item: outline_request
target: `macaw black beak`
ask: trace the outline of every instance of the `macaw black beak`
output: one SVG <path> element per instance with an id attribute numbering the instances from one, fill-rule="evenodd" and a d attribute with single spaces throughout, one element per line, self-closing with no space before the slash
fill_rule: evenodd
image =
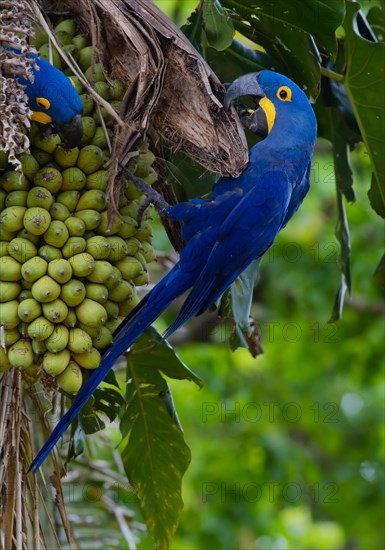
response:
<path id="1" fill-rule="evenodd" d="M 272 125 L 269 120 L 269 116 L 265 107 L 267 103 L 272 103 L 266 97 L 258 81 L 260 72 L 244 75 L 236 79 L 230 86 L 225 94 L 224 105 L 225 110 L 228 111 L 233 102 L 237 109 L 243 126 L 247 128 L 260 137 L 265 138 L 271 130 Z M 245 105 L 239 106 L 237 100 L 243 96 L 251 96 L 255 102 L 256 109 L 248 109 Z"/>
<path id="2" fill-rule="evenodd" d="M 83 135 L 83 130 L 82 119 L 81 114 L 77 114 L 72 120 L 69 124 L 54 124 L 56 129 L 61 136 L 65 143 L 65 145 L 71 148 L 77 147 L 80 143 Z"/>

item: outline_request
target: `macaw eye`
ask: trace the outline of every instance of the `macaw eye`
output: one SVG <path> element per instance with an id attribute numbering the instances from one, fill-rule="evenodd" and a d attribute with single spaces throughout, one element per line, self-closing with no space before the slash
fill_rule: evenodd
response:
<path id="1" fill-rule="evenodd" d="M 36 103 L 39 107 L 47 110 L 49 109 L 51 105 L 49 101 L 48 100 L 44 98 L 38 98 L 40 97 L 36 98 Z"/>
<path id="2" fill-rule="evenodd" d="M 281 86 L 278 90 L 276 96 L 282 101 L 291 101 L 292 97 L 292 93 L 291 89 L 287 86 Z"/>

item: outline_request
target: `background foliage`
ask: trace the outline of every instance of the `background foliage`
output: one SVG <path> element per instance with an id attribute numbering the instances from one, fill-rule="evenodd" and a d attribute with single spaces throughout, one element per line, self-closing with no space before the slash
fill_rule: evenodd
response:
<path id="1" fill-rule="evenodd" d="M 149 369 L 149 343 L 143 340 L 137 348 L 137 358 L 127 360 L 127 376 L 136 383 L 128 387 L 121 428 L 130 442 L 113 451 L 121 436 L 113 423 L 100 438 L 87 442 L 89 454 L 98 458 L 92 480 L 82 475 L 82 466 L 67 480 L 68 488 L 79 482 L 77 497 L 67 498 L 76 519 L 96 507 L 114 519 L 102 536 L 110 536 L 115 548 L 135 547 L 134 534 L 141 549 L 153 548 L 152 538 L 145 533 L 140 513 L 159 548 L 167 547 L 173 536 L 181 506 L 178 484 L 189 462 L 189 452 L 175 427 L 180 422 L 194 459 L 183 479 L 184 512 L 171 548 L 276 549 L 371 549 L 383 547 L 384 455 L 383 379 L 384 357 L 384 297 L 380 283 L 384 281 L 384 264 L 379 264 L 383 247 L 384 183 L 384 64 L 384 2 L 365 2 L 357 17 L 358 4 L 347 0 L 292 2 L 204 0 L 195 12 L 196 1 L 158 0 L 158 5 L 178 23 L 225 83 L 242 73 L 272 67 L 290 76 L 313 97 L 319 125 L 319 139 L 313 165 L 311 190 L 302 207 L 261 263 L 260 278 L 255 290 L 252 311 L 265 353 L 254 360 L 245 348 L 231 353 L 227 346 L 232 327 L 227 323 L 217 324 L 214 314 L 193 321 L 170 340 L 184 364 L 164 348 L 151 357 L 158 369 Z M 186 160 L 172 155 L 169 159 L 179 198 L 207 193 L 216 178 Z M 159 251 L 173 254 L 160 224 L 154 220 L 155 246 Z M 141 500 L 139 506 L 123 476 L 123 465 Z M 129 510 L 136 512 L 129 520 L 131 530 L 123 531 L 118 510 L 128 519 Z M 155 427 L 153 454 L 149 453 L 144 436 Z M 175 311 L 156 323 L 160 331 L 167 327 Z M 135 426 L 137 410 L 147 402 L 147 409 Z M 85 544 L 92 533 L 79 529 L 78 533 Z M 184 366 L 191 367 L 206 385 L 199 391 L 201 381 Z M 155 498 L 165 504 L 161 516 Z M 162 269 L 156 268 L 152 279 L 162 276 Z M 83 492 L 88 482 L 95 492 Z M 159 407 L 159 395 L 167 408 Z M 120 526 L 122 535 L 112 528 Z"/>

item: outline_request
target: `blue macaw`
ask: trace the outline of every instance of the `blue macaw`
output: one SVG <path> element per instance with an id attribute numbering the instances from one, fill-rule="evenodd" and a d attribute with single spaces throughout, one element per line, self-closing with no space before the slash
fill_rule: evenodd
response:
<path id="1" fill-rule="evenodd" d="M 25 92 L 28 97 L 28 104 L 32 112 L 32 119 L 41 124 L 48 125 L 52 124 L 62 137 L 65 143 L 70 147 L 74 147 L 80 144 L 83 133 L 82 121 L 83 105 L 80 97 L 71 79 L 62 72 L 42 58 L 39 58 L 33 54 L 30 57 L 36 61 L 37 69 L 33 69 L 34 82 L 18 76 L 18 80 L 25 88 Z"/>
<path id="2" fill-rule="evenodd" d="M 272 245 L 277 235 L 297 210 L 308 190 L 311 162 L 316 135 L 316 119 L 308 99 L 298 86 L 286 77 L 264 69 L 263 71 L 242 76 L 235 80 L 226 93 L 224 106 L 227 110 L 239 96 L 252 96 L 256 109 L 243 108 L 243 123 L 265 139 L 251 147 L 248 166 L 238 178 L 221 177 L 215 185 L 210 200 L 196 199 L 170 207 L 153 190 L 133 177 L 134 182 L 140 190 L 146 191 L 162 215 L 182 222 L 185 246 L 176 265 L 140 302 L 115 332 L 112 344 L 103 354 L 100 366 L 94 371 L 76 396 L 69 410 L 61 419 L 29 468 L 36 472 L 53 447 L 118 359 L 160 315 L 173 300 L 190 290 L 178 315 L 165 334 L 165 339 L 190 318 L 207 310 L 251 263 L 262 256 Z"/>

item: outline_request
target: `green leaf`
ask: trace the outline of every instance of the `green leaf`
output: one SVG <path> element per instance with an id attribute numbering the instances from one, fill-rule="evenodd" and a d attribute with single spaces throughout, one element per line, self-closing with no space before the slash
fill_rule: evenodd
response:
<path id="1" fill-rule="evenodd" d="M 211 191 L 219 177 L 218 174 L 209 171 L 196 163 L 191 159 L 180 153 L 171 153 L 166 161 L 167 167 L 167 179 L 173 186 L 174 190 L 179 202 L 185 201 L 191 198 L 202 197 Z"/>
<path id="2" fill-rule="evenodd" d="M 203 21 L 202 10 L 196 9 L 191 14 L 187 21 L 187 23 L 181 27 L 181 30 L 190 41 L 194 47 L 204 59 L 205 54 L 202 37 L 203 37 Z"/>
<path id="3" fill-rule="evenodd" d="M 233 332 L 230 338 L 230 346 L 232 350 L 242 347 L 247 348 L 254 357 L 262 352 L 259 339 L 259 335 L 250 322 L 250 313 L 252 302 L 254 288 L 259 276 L 259 272 L 260 258 L 251 264 L 236 280 L 222 298 L 218 314 L 222 317 L 231 319 L 233 322 Z"/>
<path id="4" fill-rule="evenodd" d="M 287 27 L 289 31 L 296 30 L 306 31 L 313 36 L 319 48 L 324 49 L 327 54 L 333 58 L 337 50 L 335 31 L 342 23 L 345 13 L 345 9 L 344 0 L 293 0 L 259 0 L 254 2 L 249 0 L 223 0 L 223 4 L 234 9 L 239 13 L 240 10 L 245 8 L 264 24 L 268 21 Z"/>
<path id="5" fill-rule="evenodd" d="M 128 355 L 133 359 L 137 368 L 146 376 L 151 372 L 161 371 L 170 378 L 181 380 L 188 380 L 193 382 L 201 388 L 203 384 L 202 380 L 184 364 L 170 345 L 159 333 L 154 327 L 150 327 L 132 347 Z"/>
<path id="6" fill-rule="evenodd" d="M 345 87 L 352 105 L 361 133 L 370 157 L 374 173 L 369 194 L 372 208 L 381 216 L 385 218 L 385 82 L 384 75 L 385 43 L 379 42 L 373 43 L 363 39 L 355 33 L 355 16 L 359 8 L 359 4 L 347 1 L 347 14 L 343 25 L 345 32 L 345 42 L 347 66 L 345 82 Z"/>
<path id="7" fill-rule="evenodd" d="M 226 0 L 224 4 L 235 11 L 239 16 L 233 14 L 233 19 L 236 29 L 250 40 L 259 44 L 272 56 L 279 61 L 280 66 L 284 68 L 282 72 L 290 77 L 312 97 L 317 97 L 320 77 L 320 64 L 321 58 L 312 36 L 302 28 L 288 23 L 281 15 L 282 11 L 277 10 L 278 17 L 274 15 L 275 3 L 269 2 L 264 2 L 257 8 L 249 3 L 232 0 Z M 286 8 L 290 4 L 286 2 Z"/>
<path id="8" fill-rule="evenodd" d="M 380 6 L 373 6 L 368 12 L 366 17 L 367 21 L 371 27 L 375 35 L 379 41 L 385 41 L 385 14 L 383 10 Z"/>
<path id="9" fill-rule="evenodd" d="M 191 460 L 190 451 L 183 438 L 183 434 L 170 414 L 165 402 L 158 394 L 167 390 L 167 384 L 156 369 L 146 369 L 145 377 L 142 368 L 136 364 L 135 354 L 127 353 L 127 378 L 136 390 L 125 413 L 130 418 L 131 430 L 128 441 L 121 452 L 123 463 L 128 479 L 139 499 L 139 503 L 149 532 L 155 543 L 157 549 L 164 550 L 169 548 L 176 530 L 183 505 L 181 494 L 181 486 L 182 478 Z"/>
<path id="10" fill-rule="evenodd" d="M 204 0 L 202 10 L 207 41 L 210 46 L 220 51 L 224 50 L 231 45 L 234 35 L 234 27 L 231 19 L 226 10 L 225 11 L 218 0 Z"/>

